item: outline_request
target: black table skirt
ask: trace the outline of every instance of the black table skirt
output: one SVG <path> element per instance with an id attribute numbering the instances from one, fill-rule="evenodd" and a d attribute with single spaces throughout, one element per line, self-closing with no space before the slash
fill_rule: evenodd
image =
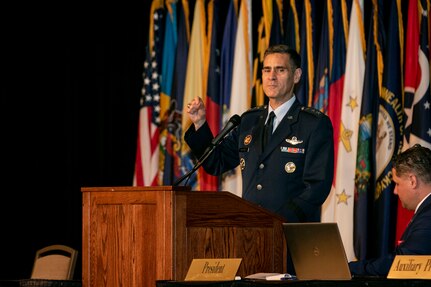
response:
<path id="1" fill-rule="evenodd" d="M 79 280 L 54 280 L 34 279 L 23 279 L 19 280 L 0 280 L 0 287 L 55 287 L 81 287 L 83 283 Z"/>
<path id="2" fill-rule="evenodd" d="M 297 280 L 275 281 L 253 280 L 240 280 L 234 281 L 212 282 L 206 282 L 162 281 L 156 281 L 156 287 L 178 287 L 191 286 L 196 287 L 200 286 L 205 287 L 234 287 L 269 286 L 273 285 L 274 286 L 281 285 L 295 287 L 360 287 L 364 286 L 369 287 L 431 287 L 431 280 L 411 279 L 387 279 L 383 278 L 361 279 L 358 278 L 350 280 L 303 280 L 305 281 Z"/>

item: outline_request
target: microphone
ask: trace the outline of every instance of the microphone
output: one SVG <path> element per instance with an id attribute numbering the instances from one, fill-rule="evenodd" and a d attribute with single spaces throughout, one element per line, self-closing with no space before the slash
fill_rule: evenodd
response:
<path id="1" fill-rule="evenodd" d="M 190 171 L 177 180 L 174 184 L 174 186 L 176 186 L 181 183 L 185 179 L 190 177 L 203 163 L 209 156 L 214 150 L 217 145 L 221 143 L 229 132 L 241 123 L 241 119 L 239 115 L 235 114 L 229 120 L 225 126 L 217 136 L 212 140 L 210 145 L 205 151 L 198 161 Z"/>
<path id="2" fill-rule="evenodd" d="M 240 116 L 236 114 L 229 119 L 229 120 L 225 126 L 216 137 L 212 140 L 211 145 L 215 146 L 218 145 L 231 130 L 240 124 L 241 120 Z"/>
<path id="3" fill-rule="evenodd" d="M 235 113 L 228 121 L 224 127 L 216 137 L 212 140 L 210 145 L 208 146 L 199 160 L 200 161 L 202 161 L 206 159 L 212 152 L 215 147 L 222 142 L 229 132 L 241 123 L 241 117 L 236 114 Z"/>

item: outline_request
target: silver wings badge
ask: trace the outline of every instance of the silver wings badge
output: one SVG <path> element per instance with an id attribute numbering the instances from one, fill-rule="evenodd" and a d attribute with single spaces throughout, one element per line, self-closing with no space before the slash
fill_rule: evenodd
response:
<path id="1" fill-rule="evenodd" d="M 294 136 L 290 139 L 286 139 L 286 142 L 292 144 L 292 145 L 296 145 L 303 142 L 303 140 L 298 140 L 297 137 Z"/>

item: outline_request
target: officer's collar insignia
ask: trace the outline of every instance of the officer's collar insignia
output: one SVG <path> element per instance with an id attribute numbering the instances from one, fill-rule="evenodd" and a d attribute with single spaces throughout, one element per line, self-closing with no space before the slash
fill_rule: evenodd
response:
<path id="1" fill-rule="evenodd" d="M 286 139 L 286 142 L 292 144 L 292 145 L 296 145 L 303 142 L 303 140 L 298 140 L 297 137 L 294 136 L 290 139 Z"/>

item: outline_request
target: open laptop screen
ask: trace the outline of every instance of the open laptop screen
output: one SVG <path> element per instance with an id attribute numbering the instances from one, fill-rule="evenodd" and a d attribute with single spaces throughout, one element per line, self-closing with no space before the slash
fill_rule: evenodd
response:
<path id="1" fill-rule="evenodd" d="M 345 280 L 351 279 L 351 276 L 347 259 L 338 227 L 337 223 L 283 223 L 284 232 L 290 254 L 295 270 L 297 278 L 301 280 Z"/>

